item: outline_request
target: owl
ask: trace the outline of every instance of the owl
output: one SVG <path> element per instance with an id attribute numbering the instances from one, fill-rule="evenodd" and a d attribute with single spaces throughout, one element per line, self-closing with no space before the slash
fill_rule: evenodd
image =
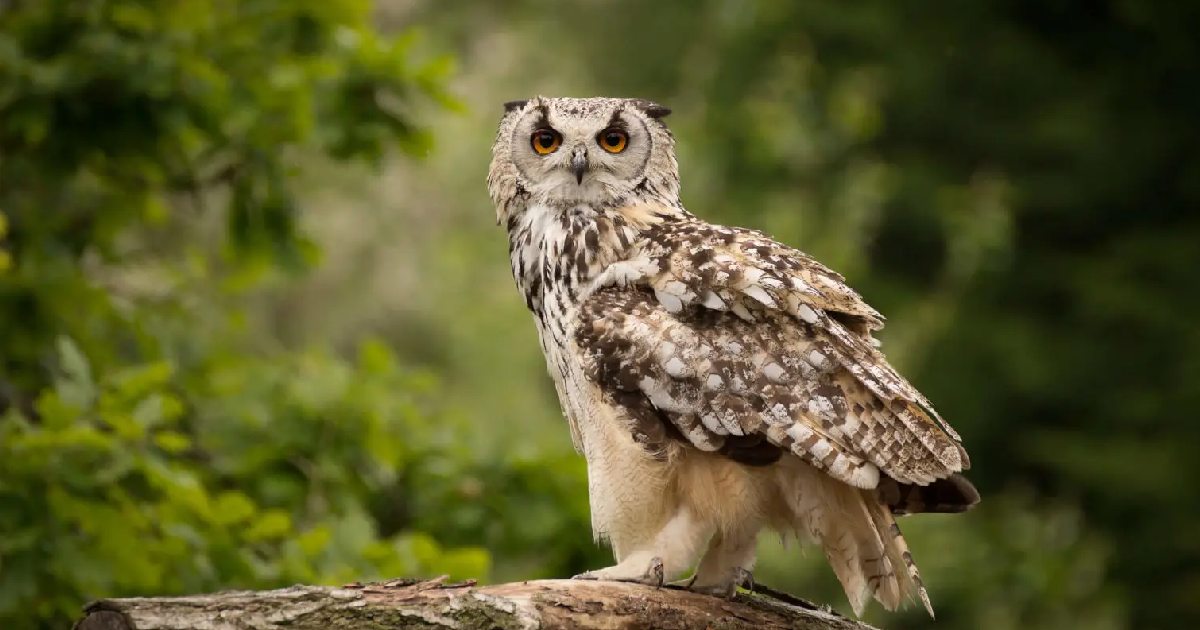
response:
<path id="1" fill-rule="evenodd" d="M 593 535 L 611 545 L 617 563 L 575 577 L 661 585 L 668 580 L 699 592 L 730 597 L 751 579 L 757 535 L 765 529 L 813 542 L 823 550 L 857 615 L 872 597 L 890 610 L 918 598 L 932 615 L 932 606 L 895 516 L 919 512 L 962 512 L 978 502 L 978 492 L 960 473 L 970 465 L 960 438 L 923 396 L 888 364 L 872 334 L 884 321 L 834 270 L 758 231 L 706 223 L 683 208 L 673 136 L 664 122 L 668 108 L 639 98 L 537 98 L 506 103 L 495 140 L 487 183 L 499 222 L 507 231 L 511 272 L 530 312 L 575 446 L 586 459 Z"/>

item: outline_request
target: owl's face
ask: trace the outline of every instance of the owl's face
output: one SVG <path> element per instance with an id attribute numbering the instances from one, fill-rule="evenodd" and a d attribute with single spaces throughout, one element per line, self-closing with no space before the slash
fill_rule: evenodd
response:
<path id="1" fill-rule="evenodd" d="M 660 183 L 666 169 L 670 178 L 677 181 L 673 144 L 669 131 L 658 119 L 669 113 L 666 108 L 642 100 L 606 98 L 540 98 L 509 103 L 493 153 L 493 172 L 510 166 L 516 181 L 514 189 L 526 192 L 532 201 L 557 205 L 588 203 L 621 203 L 649 183 Z"/>

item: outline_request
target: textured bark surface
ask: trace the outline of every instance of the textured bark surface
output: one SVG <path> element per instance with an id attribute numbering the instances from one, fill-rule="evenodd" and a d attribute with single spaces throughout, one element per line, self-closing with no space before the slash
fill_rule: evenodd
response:
<path id="1" fill-rule="evenodd" d="M 790 628 L 829 630 L 867 630 L 871 628 L 792 597 L 784 601 L 758 594 L 742 595 L 730 601 L 679 590 L 622 583 L 563 580 L 542 580 L 480 587 L 471 582 L 452 584 L 439 579 L 426 581 L 394 580 L 389 582 L 332 587 L 297 586 L 273 591 L 235 591 L 190 596 L 99 600 L 88 605 L 74 630 L 251 630 L 287 628 L 291 630 L 390 629 L 514 630 L 562 628 L 579 629 L 691 629 L 761 630 Z"/>

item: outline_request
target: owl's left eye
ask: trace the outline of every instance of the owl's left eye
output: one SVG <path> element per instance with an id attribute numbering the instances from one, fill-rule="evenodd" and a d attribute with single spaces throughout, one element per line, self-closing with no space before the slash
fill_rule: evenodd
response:
<path id="1" fill-rule="evenodd" d="M 611 128 L 601 131 L 597 136 L 597 141 L 600 146 L 607 151 L 614 154 L 622 152 L 625 149 L 628 142 L 628 135 L 624 130 L 617 128 Z"/>

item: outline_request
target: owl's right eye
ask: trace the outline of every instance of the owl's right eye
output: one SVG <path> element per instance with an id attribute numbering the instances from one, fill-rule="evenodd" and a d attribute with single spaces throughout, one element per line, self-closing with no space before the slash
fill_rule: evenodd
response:
<path id="1" fill-rule="evenodd" d="M 543 128 L 534 131 L 531 137 L 531 144 L 534 151 L 540 155 L 547 155 L 554 152 L 560 146 L 562 138 L 558 132 L 552 129 Z"/>

